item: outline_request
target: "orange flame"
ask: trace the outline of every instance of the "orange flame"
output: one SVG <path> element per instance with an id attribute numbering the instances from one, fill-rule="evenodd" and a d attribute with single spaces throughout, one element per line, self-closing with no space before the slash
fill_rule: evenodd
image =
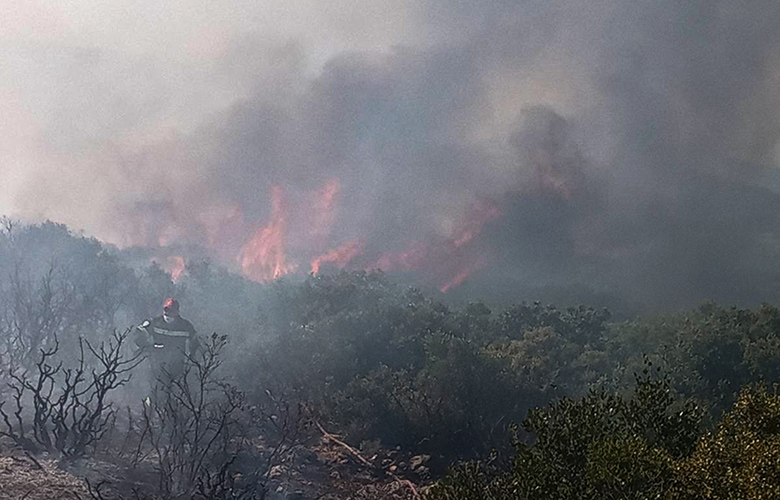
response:
<path id="1" fill-rule="evenodd" d="M 284 202 L 284 192 L 280 186 L 274 184 L 271 189 L 272 209 L 271 220 L 268 225 L 262 227 L 242 249 L 240 256 L 241 266 L 245 275 L 254 280 L 264 282 L 276 279 L 295 270 L 296 266 L 286 262 L 285 247 L 286 213 Z"/>
<path id="2" fill-rule="evenodd" d="M 313 260 L 311 267 L 311 274 L 318 274 L 322 264 L 326 263 L 330 263 L 342 270 L 353 258 L 362 253 L 364 245 L 359 241 L 352 241 L 331 250 L 325 254 L 320 256 Z"/>
<path id="3" fill-rule="evenodd" d="M 440 287 L 440 292 L 445 293 L 452 288 L 456 287 L 460 285 L 476 270 L 481 266 L 481 261 L 477 262 L 469 265 L 461 270 L 453 277 L 446 282 Z"/>
<path id="4" fill-rule="evenodd" d="M 180 256 L 171 256 L 166 259 L 166 264 L 164 268 L 171 276 L 174 283 L 178 283 L 180 279 L 186 270 L 186 262 L 184 258 Z"/>
<path id="5" fill-rule="evenodd" d="M 475 204 L 466 220 L 464 221 L 463 226 L 456 231 L 455 236 L 452 240 L 452 244 L 456 249 L 465 245 L 474 239 L 481 232 L 483 225 L 497 218 L 501 215 L 501 211 L 494 205 L 484 202 L 479 202 Z"/>
<path id="6" fill-rule="evenodd" d="M 338 269 L 350 268 L 379 269 L 389 272 L 416 272 L 428 285 L 437 286 L 443 293 L 458 286 L 482 265 L 481 247 L 475 243 L 487 223 L 499 217 L 501 213 L 495 204 L 482 200 L 475 203 L 451 227 L 446 236 L 434 231 L 422 236 L 416 230 L 417 239 L 401 239 L 395 247 L 383 253 L 359 237 L 334 248 L 335 228 L 341 214 L 339 208 L 342 186 L 340 179 L 332 178 L 312 191 L 288 192 L 280 185 L 270 185 L 271 214 L 263 225 L 254 226 L 247 238 L 249 219 L 245 218 L 240 205 L 224 202 L 202 206 L 193 220 L 172 218 L 164 224 L 139 226 L 143 236 L 154 238 L 150 245 L 166 246 L 183 239 L 187 228 L 197 228 L 200 238 L 206 242 L 210 252 L 236 261 L 247 278 L 261 282 L 267 282 L 300 270 L 296 262 L 310 262 L 311 273 L 317 275 L 326 265 Z M 178 282 L 186 272 L 186 262 L 181 256 L 162 258 L 174 281 Z"/>
<path id="7" fill-rule="evenodd" d="M 329 234 L 336 216 L 335 209 L 337 197 L 341 189 L 341 185 L 339 179 L 331 179 L 320 189 L 316 196 L 316 200 L 314 204 L 315 213 L 311 235 L 315 237 L 324 238 Z"/>

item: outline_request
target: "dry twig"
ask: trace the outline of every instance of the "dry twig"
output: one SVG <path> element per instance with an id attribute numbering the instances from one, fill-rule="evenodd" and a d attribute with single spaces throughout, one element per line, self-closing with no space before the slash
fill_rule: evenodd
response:
<path id="1" fill-rule="evenodd" d="M 326 440 L 330 441 L 344 448 L 354 456 L 362 463 L 374 470 L 378 469 L 375 465 L 363 457 L 360 452 L 343 441 L 339 439 L 333 434 L 326 431 L 320 423 L 315 421 L 315 424 L 321 432 Z M 415 485 L 410 480 L 401 478 L 397 475 L 390 471 L 382 469 L 384 473 L 400 484 L 407 486 L 412 492 L 416 499 L 420 500 L 421 496 Z"/>

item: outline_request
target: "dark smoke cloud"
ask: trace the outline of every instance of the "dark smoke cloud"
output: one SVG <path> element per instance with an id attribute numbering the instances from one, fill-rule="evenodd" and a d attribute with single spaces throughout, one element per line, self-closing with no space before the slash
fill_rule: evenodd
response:
<path id="1" fill-rule="evenodd" d="M 687 3 L 661 2 L 647 6 L 618 9 L 619 22 L 609 31 L 600 82 L 610 105 L 606 108 L 620 142 L 613 168 L 620 205 L 635 206 L 630 229 L 622 231 L 623 246 L 639 243 L 638 258 L 631 271 L 637 292 L 644 298 L 668 307 L 709 297 L 725 301 L 777 300 L 777 274 L 764 242 L 778 238 L 778 195 L 762 186 L 764 177 L 775 170 L 779 118 L 775 85 L 779 70 L 775 53 L 780 37 L 772 27 L 780 20 L 780 7 L 770 2 L 691 2 Z"/>
<path id="2" fill-rule="evenodd" d="M 30 217 L 48 217 L 74 224 L 120 245 L 197 245 L 234 268 L 242 245 L 272 217 L 271 186 L 282 186 L 288 210 L 289 254 L 307 271 L 307 258 L 355 239 L 364 241 L 363 254 L 352 264 L 369 266 L 383 253 L 405 251 L 413 242 L 429 247 L 451 244 L 461 223 L 479 206 L 490 205 L 500 211 L 467 246 L 429 252 L 415 273 L 423 283 L 438 286 L 462 264 L 475 270 L 457 293 L 506 300 L 545 298 L 564 301 L 586 300 L 664 309 L 683 307 L 705 299 L 746 303 L 780 299 L 775 260 L 780 252 L 778 156 L 780 7 L 771 1 L 630 2 L 626 0 L 487 2 L 429 0 L 395 8 L 383 4 L 371 19 L 346 6 L 343 13 L 326 12 L 310 31 L 280 28 L 274 40 L 265 39 L 249 25 L 213 13 L 219 43 L 196 45 L 195 57 L 128 56 L 98 42 L 89 51 L 39 45 L 36 53 L 15 51 L 19 66 L 48 82 L 20 94 L 22 103 L 37 91 L 51 102 L 52 115 L 15 114 L 28 126 L 16 134 L 30 146 L 25 153 L 0 155 L 14 173 L 0 173 L 9 198 L 0 208 Z M 317 194 L 336 178 L 340 184 L 329 228 L 315 244 Z M 52 181 L 54 168 L 68 172 L 70 181 Z M 189 21 L 207 31 L 210 26 L 197 16 Z M 172 40 L 191 39 L 174 30 Z"/>

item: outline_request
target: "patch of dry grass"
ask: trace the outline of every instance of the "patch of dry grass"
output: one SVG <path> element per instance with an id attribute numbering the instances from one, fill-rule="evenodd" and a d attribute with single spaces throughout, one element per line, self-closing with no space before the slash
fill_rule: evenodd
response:
<path id="1" fill-rule="evenodd" d="M 90 498 L 85 485 L 83 481 L 73 475 L 61 470 L 56 467 L 56 462 L 52 460 L 40 459 L 34 461 L 26 457 L 7 457 L 0 457 L 0 499 L 29 500 L 48 500 L 63 499 L 76 500 Z"/>

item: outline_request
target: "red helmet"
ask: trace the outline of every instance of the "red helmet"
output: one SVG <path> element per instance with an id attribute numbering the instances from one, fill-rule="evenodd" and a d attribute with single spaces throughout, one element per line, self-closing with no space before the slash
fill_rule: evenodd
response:
<path id="1" fill-rule="evenodd" d="M 163 304 L 163 308 L 165 312 L 170 312 L 178 315 L 179 309 L 179 302 L 174 298 L 167 298 Z"/>

